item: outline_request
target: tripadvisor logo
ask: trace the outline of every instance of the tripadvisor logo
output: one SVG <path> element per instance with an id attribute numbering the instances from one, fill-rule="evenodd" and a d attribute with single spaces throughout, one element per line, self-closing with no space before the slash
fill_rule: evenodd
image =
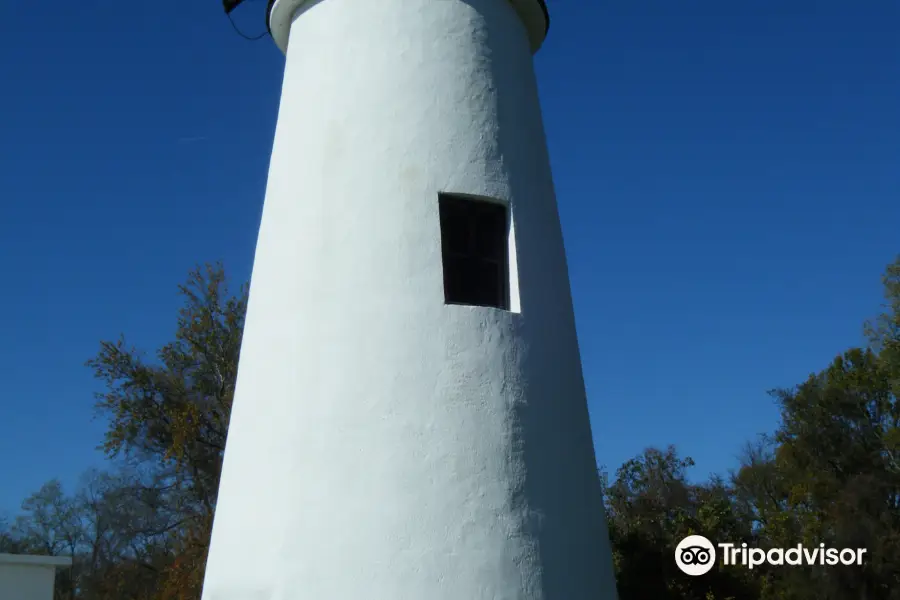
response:
<path id="1" fill-rule="evenodd" d="M 805 547 L 801 544 L 790 548 L 773 548 L 766 551 L 759 548 L 749 548 L 747 544 L 720 543 L 716 545 L 703 536 L 692 535 L 683 539 L 675 549 L 675 562 L 681 571 L 692 576 L 698 576 L 709 572 L 716 563 L 717 547 L 721 552 L 723 566 L 741 566 L 751 569 L 764 564 L 780 566 L 820 565 L 824 566 L 847 565 L 863 565 L 863 556 L 868 550 L 860 548 L 846 548 L 842 549 L 826 548 L 824 544 L 811 548 Z"/>
<path id="2" fill-rule="evenodd" d="M 689 575 L 694 576 L 702 575 L 711 570 L 716 561 L 716 550 L 714 546 L 707 538 L 697 535 L 692 535 L 683 539 L 675 549 L 675 561 L 680 570 Z"/>

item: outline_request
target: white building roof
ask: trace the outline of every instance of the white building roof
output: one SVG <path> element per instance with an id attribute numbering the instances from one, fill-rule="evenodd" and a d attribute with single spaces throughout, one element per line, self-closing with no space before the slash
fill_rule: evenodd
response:
<path id="1" fill-rule="evenodd" d="M 0 553 L 0 566 L 9 565 L 32 566 L 57 567 L 67 567 L 72 565 L 72 557 L 13 554 L 6 554 Z"/>

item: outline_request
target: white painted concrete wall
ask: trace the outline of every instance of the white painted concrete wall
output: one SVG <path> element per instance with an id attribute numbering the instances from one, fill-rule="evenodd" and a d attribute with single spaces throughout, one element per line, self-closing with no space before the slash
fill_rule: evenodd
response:
<path id="1" fill-rule="evenodd" d="M 592 443 L 565 257 L 528 38 L 517 12 L 507 0 L 320 0 L 299 11 L 290 33 L 282 98 L 255 261 L 236 392 L 203 596 L 207 600 L 609 600 L 616 598 L 610 552 Z M 439 191 L 484 195 L 511 203 L 518 289 L 517 311 L 444 305 L 438 206 Z"/>
<path id="2" fill-rule="evenodd" d="M 0 600 L 53 600 L 56 568 L 72 565 L 70 559 L 58 557 L 32 556 L 0 554 Z"/>

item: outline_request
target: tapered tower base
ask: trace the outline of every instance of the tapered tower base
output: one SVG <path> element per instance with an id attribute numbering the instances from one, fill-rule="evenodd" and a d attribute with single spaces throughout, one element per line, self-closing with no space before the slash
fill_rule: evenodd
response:
<path id="1" fill-rule="evenodd" d="M 272 35 L 287 54 L 283 90 L 254 267 L 236 391 L 203 594 L 204 600 L 615 600 L 615 582 L 583 383 L 567 269 L 532 62 L 547 26 L 538 0 L 277 0 L 272 9 Z M 461 236 L 446 199 L 492 203 L 506 219 L 498 244 L 482 244 L 478 226 Z M 467 251 L 496 266 L 490 277 L 465 282 L 475 263 Z M 477 296 L 487 281 L 503 294 Z"/>

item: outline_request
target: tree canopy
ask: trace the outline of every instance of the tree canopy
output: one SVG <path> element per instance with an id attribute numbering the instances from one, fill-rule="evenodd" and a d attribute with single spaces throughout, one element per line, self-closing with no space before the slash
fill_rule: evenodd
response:
<path id="1" fill-rule="evenodd" d="M 769 392 L 780 408 L 780 423 L 770 434 L 747 442 L 739 466 L 732 472 L 693 484 L 687 476 L 694 463 L 675 448 L 649 448 L 611 473 L 601 469 L 620 600 L 900 600 L 900 257 L 885 270 L 885 310 L 865 325 L 866 346 L 841 350 L 829 364 L 794 387 Z M 103 447 L 109 458 L 109 469 L 87 471 L 73 491 L 52 480 L 24 500 L 17 517 L 0 521 L 0 551 L 72 556 L 73 568 L 59 571 L 56 592 L 57 600 L 198 600 L 200 594 L 233 395 L 247 300 L 247 285 L 231 294 L 222 265 L 208 265 L 192 271 L 179 289 L 183 298 L 172 340 L 149 357 L 126 344 L 125 338 L 101 342 L 98 353 L 87 364 L 106 388 L 94 399 L 98 415 L 108 423 Z M 681 574 L 674 561 L 674 548 L 683 537 L 694 534 L 765 549 L 803 545 L 868 549 L 863 566 L 761 566 L 752 570 L 718 565 L 701 578 Z"/>

